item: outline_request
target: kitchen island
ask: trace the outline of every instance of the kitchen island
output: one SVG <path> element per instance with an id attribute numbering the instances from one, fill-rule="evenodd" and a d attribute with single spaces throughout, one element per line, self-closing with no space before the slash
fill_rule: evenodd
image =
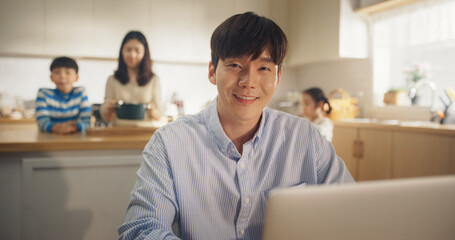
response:
<path id="1" fill-rule="evenodd" d="M 13 128 L 0 130 L 0 154 L 10 152 L 14 152 L 18 153 L 25 152 L 60 151 L 83 150 L 106 150 L 129 149 L 143 149 L 156 128 L 120 128 L 100 129 L 92 130 L 87 133 L 80 133 L 68 135 L 62 135 L 39 132 L 36 126 L 34 129 L 33 126 L 27 126 L 21 129 Z M 117 129 L 120 131 L 111 131 Z M 131 129 L 130 133 L 127 132 Z"/>
<path id="2" fill-rule="evenodd" d="M 136 172 L 142 160 L 142 151 L 156 129 L 142 128 L 94 129 L 88 132 L 69 135 L 59 135 L 39 132 L 35 123 L 2 121 L 0 125 L 0 201 L 0 207 L 3 211 L 0 217 L 0 239 L 59 239 L 63 236 L 70 239 L 117 239 L 117 226 L 123 223 L 127 206 L 129 202 L 128 196 L 136 179 Z"/>

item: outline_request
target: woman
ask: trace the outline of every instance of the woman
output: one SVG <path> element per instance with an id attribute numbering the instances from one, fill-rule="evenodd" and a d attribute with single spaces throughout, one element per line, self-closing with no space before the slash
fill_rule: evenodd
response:
<path id="1" fill-rule="evenodd" d="M 159 79 L 152 71 L 152 61 L 150 57 L 150 53 L 146 38 L 141 32 L 135 31 L 130 31 L 124 38 L 121 45 L 118 61 L 118 68 L 113 75 L 108 78 L 106 85 L 105 99 L 101 109 L 101 116 L 105 122 L 112 122 L 114 126 L 149 126 L 152 120 L 160 120 L 162 114 L 161 91 Z M 134 104 L 143 104 L 147 107 L 144 119 L 137 120 L 123 119 L 117 118 L 116 113 L 116 106 L 118 102 Z"/>
<path id="2" fill-rule="evenodd" d="M 320 88 L 310 88 L 303 91 L 302 94 L 302 101 L 303 107 L 302 111 L 304 117 L 311 121 L 320 132 L 322 136 L 331 142 L 333 134 L 333 124 L 331 120 L 325 116 L 329 115 L 332 109 L 328 100 L 325 96 L 323 92 Z"/>

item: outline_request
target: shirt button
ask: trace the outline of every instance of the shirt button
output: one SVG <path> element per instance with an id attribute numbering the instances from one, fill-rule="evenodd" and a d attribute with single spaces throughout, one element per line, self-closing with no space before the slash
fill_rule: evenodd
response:
<path id="1" fill-rule="evenodd" d="M 250 200 L 249 198 L 246 198 L 245 201 L 246 204 L 249 204 Z"/>
<path id="2" fill-rule="evenodd" d="M 241 235 L 244 235 L 245 234 L 245 230 L 243 229 L 241 229 L 240 232 Z"/>
<path id="3" fill-rule="evenodd" d="M 240 164 L 240 168 L 242 168 L 242 170 L 245 166 L 245 165 L 242 161 Z"/>

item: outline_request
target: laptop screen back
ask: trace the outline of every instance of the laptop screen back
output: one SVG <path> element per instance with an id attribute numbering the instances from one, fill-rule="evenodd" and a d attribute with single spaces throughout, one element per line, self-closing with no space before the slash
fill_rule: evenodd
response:
<path id="1" fill-rule="evenodd" d="M 263 235 L 263 240 L 290 239 L 346 239 L 353 240 L 360 239 L 417 240 L 421 239 L 442 240 L 455 239 L 455 175 L 450 176 L 408 179 L 376 181 L 342 185 L 315 186 L 276 190 L 271 191 L 268 200 L 266 217 Z"/>

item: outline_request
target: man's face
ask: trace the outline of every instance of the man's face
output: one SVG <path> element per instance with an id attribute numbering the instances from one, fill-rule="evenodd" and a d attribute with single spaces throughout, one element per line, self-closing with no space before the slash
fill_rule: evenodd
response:
<path id="1" fill-rule="evenodd" d="M 73 86 L 73 85 L 78 79 L 78 74 L 77 74 L 75 69 L 71 68 L 63 67 L 57 67 L 57 68 L 52 69 L 50 78 L 56 85 L 58 90 L 66 94 L 67 94 L 72 90 Z"/>
<path id="2" fill-rule="evenodd" d="M 258 121 L 264 108 L 269 102 L 273 94 L 279 83 L 282 71 L 278 72 L 278 66 L 272 60 L 268 53 L 264 51 L 257 59 L 251 61 L 251 56 L 246 56 L 231 58 L 219 59 L 216 72 L 212 63 L 209 64 L 209 81 L 217 86 L 218 94 L 217 106 L 220 119 L 226 121 Z"/>

